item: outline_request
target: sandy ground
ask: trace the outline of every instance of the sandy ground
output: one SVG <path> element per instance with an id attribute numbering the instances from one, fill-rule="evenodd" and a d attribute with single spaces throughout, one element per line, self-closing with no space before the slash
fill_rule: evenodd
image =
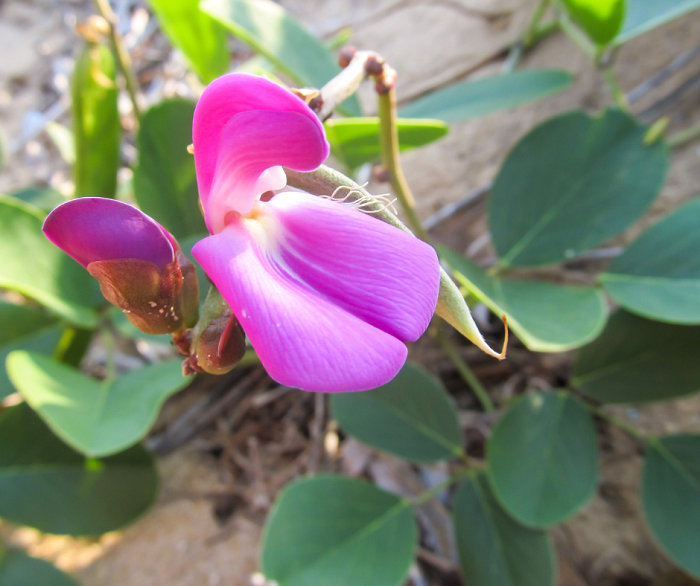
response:
<path id="1" fill-rule="evenodd" d="M 243 511 L 224 516 L 215 513 L 237 480 L 223 473 L 195 442 L 160 461 L 164 487 L 159 503 L 147 516 L 126 530 L 91 541 L 39 536 L 33 530 L 3 528 L 11 541 L 72 571 L 88 586 L 241 586 L 253 583 L 258 566 L 257 549 L 267 496 L 263 497 L 257 512 Z M 499 62 L 471 72 L 514 40 L 528 21 L 534 3 L 528 0 L 284 0 L 282 4 L 320 35 L 327 37 L 350 25 L 354 43 L 360 48 L 380 51 L 399 72 L 398 96 L 402 101 L 470 75 L 481 76 L 496 73 Z M 0 2 L 0 122 L 5 144 L 18 149 L 6 161 L 0 179 L 0 190 L 8 191 L 32 184 L 49 184 L 66 189 L 70 171 L 44 133 L 32 138 L 32 112 L 54 108 L 68 81 L 72 55 L 80 43 L 71 31 L 76 21 L 89 13 L 89 4 L 83 1 L 7 0 Z M 554 114 L 579 107 L 593 111 L 611 102 L 608 90 L 587 58 L 561 34 L 546 40 L 524 59 L 523 67 L 565 68 L 577 79 L 568 91 L 537 103 L 451 126 L 449 136 L 434 145 L 404 155 L 405 168 L 423 218 L 493 178 L 510 147 L 530 128 Z M 640 519 L 637 486 L 641 460 L 637 446 L 617 432 L 602 428 L 603 480 L 597 495 L 585 510 L 554 533 L 561 562 L 560 586 L 643 585 L 686 584 L 656 549 Z M 622 87 L 628 91 L 700 41 L 700 11 L 624 45 L 615 63 Z M 694 143 L 675 152 L 668 181 L 651 214 L 622 238 L 628 239 L 653 220 L 697 193 L 700 182 L 700 144 Z M 654 407 L 618 411 L 649 432 L 700 431 L 700 399 L 688 399 Z M 473 206 L 443 225 L 436 237 L 463 251 L 484 231 L 483 207 Z M 700 71 L 700 62 L 695 62 L 633 106 L 639 113 Z M 674 130 L 699 120 L 699 92 L 691 93 L 670 111 Z M 370 90 L 361 92 L 362 105 L 369 114 L 376 108 Z M 174 54 L 165 67 L 181 68 L 181 60 Z M 552 357 L 552 365 L 564 364 L 568 357 Z M 161 41 L 155 48 L 169 54 Z M 372 185 L 378 193 L 386 186 Z"/>

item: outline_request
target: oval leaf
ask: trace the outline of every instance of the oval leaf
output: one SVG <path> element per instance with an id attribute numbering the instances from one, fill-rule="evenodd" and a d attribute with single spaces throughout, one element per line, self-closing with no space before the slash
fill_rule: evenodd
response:
<path id="1" fill-rule="evenodd" d="M 267 520 L 263 539 L 262 566 L 266 577 L 282 586 L 355 586 L 362 584 L 377 586 L 396 586 L 403 583 L 413 560 L 418 538 L 416 524 L 408 505 L 398 497 L 363 481 L 339 476 L 322 475 L 294 482 L 280 494 Z"/>
<path id="2" fill-rule="evenodd" d="M 685 324 L 700 324 L 700 255 L 696 254 L 700 247 L 700 200 L 695 200 L 684 206 L 645 232 L 617 258 L 600 277 L 602 284 L 615 301 L 630 311 L 652 319 Z"/>
<path id="3" fill-rule="evenodd" d="M 101 197 L 113 198 L 116 194 L 117 184 L 117 175 L 120 163 L 120 145 L 122 129 L 117 105 L 119 89 L 116 83 L 114 58 L 111 51 L 108 47 L 91 43 L 86 43 L 76 62 L 72 83 L 72 110 L 75 151 L 74 179 L 76 196 Z"/>
<path id="4" fill-rule="evenodd" d="M 566 71 L 547 70 L 522 70 L 511 73 L 457 83 L 431 93 L 414 101 L 399 111 L 399 115 L 404 118 L 436 118 L 450 122 L 467 120 L 544 98 L 564 90 L 570 86 L 573 80 L 572 76 Z"/>
<path id="5" fill-rule="evenodd" d="M 591 40 L 598 45 L 605 46 L 613 40 L 621 29 L 625 16 L 625 0 L 561 0 L 572 20 L 577 23 Z"/>
<path id="6" fill-rule="evenodd" d="M 150 365 L 130 372 L 111 381 L 97 381 L 72 368 L 39 354 L 16 350 L 7 357 L 7 373 L 22 396 L 60 438 L 73 448 L 89 457 L 110 455 L 135 444 L 145 436 L 154 422 L 164 400 L 190 383 L 182 375 L 181 360 L 173 360 Z"/>
<path id="7" fill-rule="evenodd" d="M 695 577 L 700 578 L 700 435 L 676 435 L 659 438 L 649 442 L 645 459 L 642 488 L 643 505 L 647 521 L 655 537 L 670 557 L 680 566 Z"/>
<path id="8" fill-rule="evenodd" d="M 187 151 L 188 145 L 192 144 L 192 123 L 195 103 L 182 99 L 165 100 L 149 109 L 143 117 L 137 139 L 139 154 L 138 166 L 134 169 L 134 194 L 141 210 L 153 217 L 177 238 L 198 234 L 206 234 L 207 230 L 200 210 L 194 158 Z"/>
<path id="9" fill-rule="evenodd" d="M 200 4 L 200 9 L 210 15 L 244 42 L 271 61 L 281 70 L 301 85 L 320 88 L 341 71 L 335 58 L 319 39 L 306 30 L 303 25 L 289 15 L 283 7 L 270 0 L 203 0 Z M 353 116 L 361 115 L 358 99 L 352 95 L 340 109 Z"/>
<path id="10" fill-rule="evenodd" d="M 524 527 L 511 518 L 500 506 L 492 493 L 485 475 L 481 473 L 474 475 L 460 485 L 455 496 L 453 512 L 458 552 L 465 584 L 472 586 L 553 586 L 555 578 L 555 561 L 550 540 L 544 531 Z"/>
<path id="11" fill-rule="evenodd" d="M 643 214 L 659 192 L 664 182 L 668 165 L 668 148 L 662 140 L 650 145 L 642 144 L 647 128 L 640 125 L 631 117 L 618 110 L 607 110 L 602 116 L 591 118 L 582 112 L 570 112 L 546 121 L 527 134 L 510 152 L 495 181 L 488 202 L 489 223 L 494 246 L 503 266 L 536 266 L 559 262 L 574 257 L 623 231 Z"/>
<path id="12" fill-rule="evenodd" d="M 497 423 L 489 439 L 487 449 L 490 480 L 499 501 L 514 518 L 528 526 L 543 528 L 557 524 L 577 512 L 594 494 L 599 477 L 597 443 L 594 424 L 588 410 L 565 392 L 531 393 L 512 405 Z"/>
<path id="13" fill-rule="evenodd" d="M 581 346 L 595 338 L 603 329 L 607 315 L 605 302 L 601 292 L 592 287 L 560 285 L 544 282 L 493 277 L 461 255 L 444 247 L 438 247 L 441 257 L 447 261 L 456 280 L 499 316 L 506 314 L 510 328 L 529 349 L 542 352 L 560 352 Z"/>
<path id="14" fill-rule="evenodd" d="M 636 403 L 666 400 L 700 391 L 700 327 L 682 326 L 647 320 L 619 309 L 610 319 L 602 335 L 592 343 L 579 350 L 574 363 L 572 384 L 588 395 L 604 403 Z"/>
<path id="15" fill-rule="evenodd" d="M 78 325 L 92 329 L 97 323 L 97 315 L 91 308 L 97 298 L 95 282 L 86 270 L 50 242 L 41 231 L 44 215 L 39 209 L 7 196 L 0 196 L 0 283 L 0 287 L 13 289 L 33 299 L 58 315 Z"/>
<path id="16" fill-rule="evenodd" d="M 5 410 L 0 415 L 0 490 L 0 517 L 12 522 L 33 527 L 48 533 L 78 535 L 95 535 L 118 529 L 134 521 L 152 505 L 156 497 L 158 480 L 153 458 L 140 445 L 104 460 L 88 460 L 58 440 L 25 402 Z"/>
<path id="17" fill-rule="evenodd" d="M 343 163 L 351 170 L 356 168 L 365 163 L 381 159 L 381 149 L 379 135 L 379 119 L 375 117 L 367 118 L 337 118 L 328 120 L 324 124 L 333 156 Z M 397 119 L 400 150 L 405 151 L 434 142 L 448 133 L 448 126 L 440 120 L 409 120 Z"/>
<path id="18" fill-rule="evenodd" d="M 227 44 L 227 36 L 225 30 L 208 15 L 199 10 L 198 2 L 191 0 L 148 0 L 149 4 L 157 16 L 163 31 L 171 43 L 183 53 L 203 83 L 207 84 L 228 71 L 230 60 Z"/>
<path id="19" fill-rule="evenodd" d="M 76 581 L 62 572 L 50 563 L 41 559 L 31 557 L 19 550 L 11 549 L 4 551 L 0 550 L 0 586 L 79 586 Z"/>
<path id="20" fill-rule="evenodd" d="M 408 363 L 390 383 L 376 389 L 359 393 L 340 393 L 331 396 L 331 409 L 334 417 L 344 431 L 371 446 L 391 453 L 408 460 L 425 462 L 457 457 L 463 454 L 463 437 L 454 403 L 438 379 L 416 364 Z"/>
<path id="21" fill-rule="evenodd" d="M 54 351 L 62 333 L 62 327 L 57 325 L 55 319 L 27 305 L 19 305 L 0 300 L 0 400 L 5 397 L 15 392 L 15 390 L 6 374 L 4 366 L 7 355 L 14 350 L 30 350 L 42 353 L 50 353 Z"/>
<path id="22" fill-rule="evenodd" d="M 639 35 L 651 30 L 700 7 L 700 0 L 627 0 L 627 11 L 622 30 L 615 40 L 615 44 L 621 44 Z"/>

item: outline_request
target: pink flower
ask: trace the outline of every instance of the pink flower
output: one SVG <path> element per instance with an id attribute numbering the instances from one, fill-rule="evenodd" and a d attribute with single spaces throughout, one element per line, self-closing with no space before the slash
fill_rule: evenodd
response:
<path id="1" fill-rule="evenodd" d="M 304 172 L 315 170 L 328 157 L 329 149 L 322 124 L 312 110 L 298 97 L 270 80 L 246 74 L 228 74 L 216 80 L 206 88 L 195 109 L 193 132 L 194 152 L 201 203 L 211 235 L 195 245 L 192 252 L 231 307 L 270 376 L 282 384 L 310 391 L 357 391 L 371 389 L 391 381 L 406 361 L 407 349 L 404 342 L 417 340 L 427 328 L 435 308 L 439 289 L 439 263 L 435 251 L 425 243 L 362 212 L 330 200 L 295 191 L 278 192 L 268 201 L 261 201 L 262 194 L 283 189 L 287 181 L 281 166 Z"/>
<path id="2" fill-rule="evenodd" d="M 359 391 L 375 388 L 391 380 L 406 362 L 407 350 L 404 342 L 417 340 L 426 329 L 434 312 L 439 291 L 440 269 L 435 249 L 407 233 L 341 203 L 297 191 L 280 191 L 287 185 L 283 166 L 302 172 L 316 170 L 330 152 L 321 121 L 301 99 L 272 81 L 246 74 L 228 74 L 208 85 L 197 105 L 193 125 L 194 152 L 201 203 L 211 235 L 195 245 L 193 253 L 233 311 L 270 376 L 281 384 L 311 391 Z M 81 198 L 61 205 L 48 216 L 43 229 L 49 238 L 99 278 L 106 297 L 141 322 L 142 329 L 176 331 L 191 314 L 192 296 L 176 297 L 191 290 L 178 271 L 187 263 L 173 238 L 156 222 L 128 204 L 100 198 Z M 162 308 L 175 308 L 170 318 L 156 324 Z"/>

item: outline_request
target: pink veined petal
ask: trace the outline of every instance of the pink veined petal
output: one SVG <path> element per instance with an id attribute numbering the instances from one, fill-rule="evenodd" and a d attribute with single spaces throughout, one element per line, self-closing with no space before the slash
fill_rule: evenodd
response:
<path id="1" fill-rule="evenodd" d="M 85 267 L 93 261 L 121 259 L 139 259 L 153 262 L 161 268 L 174 260 L 174 249 L 170 239 L 173 238 L 157 222 L 133 206 L 117 200 L 95 197 L 86 197 L 70 200 L 56 207 L 46 218 L 43 225 L 44 234 L 57 246 Z"/>
<path id="2" fill-rule="evenodd" d="M 321 146 L 320 153 L 311 168 L 317 168 L 329 154 L 329 148 L 321 122 L 311 109 L 299 98 L 286 89 L 265 78 L 243 73 L 232 73 L 220 77 L 207 86 L 196 106 L 193 123 L 193 144 L 199 191 L 203 204 L 208 199 L 214 178 L 218 158 L 220 151 L 219 144 L 222 131 L 232 117 L 243 112 L 256 111 L 295 112 L 309 119 L 318 131 L 317 138 Z M 273 160 L 267 167 L 283 164 Z M 295 147 L 292 142 L 288 148 Z M 310 171 L 309 165 L 304 166 Z M 294 169 L 300 171 L 305 169 Z"/>
<path id="3" fill-rule="evenodd" d="M 386 383 L 396 375 L 405 362 L 407 354 L 406 346 L 394 337 L 354 316 L 280 271 L 265 249 L 265 239 L 249 230 L 249 222 L 239 218 L 230 222 L 222 232 L 199 241 L 192 252 L 228 302 L 249 338 L 269 375 L 279 383 L 309 391 L 334 392 L 368 390 Z"/>
<path id="4" fill-rule="evenodd" d="M 317 168 L 326 156 L 326 140 L 315 121 L 298 112 L 276 112 L 255 110 L 238 114 L 230 119 L 221 132 L 214 179 L 208 197 L 201 197 L 209 231 L 217 234 L 224 226 L 225 215 L 230 211 L 247 214 L 263 191 L 282 188 L 286 183 L 286 177 L 279 165 L 306 172 Z"/>
<path id="5" fill-rule="evenodd" d="M 440 272 L 439 261 L 435 250 L 423 241 L 367 214 L 350 208 L 346 205 L 300 192 L 286 192 L 275 195 L 269 202 L 257 204 L 260 209 L 277 219 L 281 227 L 280 232 L 279 254 L 288 269 L 311 288 L 360 319 L 404 341 L 415 341 L 426 331 L 435 309 L 439 290 Z"/>

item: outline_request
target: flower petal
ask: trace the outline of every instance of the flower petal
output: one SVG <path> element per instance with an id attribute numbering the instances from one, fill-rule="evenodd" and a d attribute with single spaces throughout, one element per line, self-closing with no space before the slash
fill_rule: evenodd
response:
<path id="1" fill-rule="evenodd" d="M 229 304 L 249 338 L 268 374 L 279 383 L 309 391 L 331 392 L 368 390 L 386 383 L 396 375 L 405 362 L 407 350 L 404 344 L 394 337 L 354 316 L 280 271 L 267 253 L 264 237 L 249 228 L 254 221 L 237 218 L 228 224 L 223 231 L 196 244 L 193 253 Z"/>
<path id="2" fill-rule="evenodd" d="M 168 233 L 154 220 L 133 206 L 116 200 L 96 197 L 84 197 L 68 201 L 55 208 L 44 221 L 43 230 L 46 236 L 57 246 L 84 266 L 96 261 L 123 259 L 139 259 L 152 262 L 162 269 L 174 260 L 174 250 Z"/>
<path id="3" fill-rule="evenodd" d="M 278 164 L 300 171 L 311 171 L 318 167 L 327 154 L 325 138 L 318 128 L 317 121 L 297 112 L 250 111 L 234 115 L 221 131 L 217 160 L 213 183 L 208 197 L 202 199 L 206 222 L 211 232 L 216 233 L 223 229 L 225 214 L 232 210 L 245 215 L 250 212 L 256 200 L 264 191 L 284 188 L 287 178 Z"/>
<path id="4" fill-rule="evenodd" d="M 352 209 L 346 205 L 300 192 L 285 192 L 258 206 L 277 219 L 281 227 L 280 255 L 285 266 L 309 286 L 334 303 L 366 322 L 404 341 L 415 341 L 426 331 L 435 309 L 439 292 L 440 270 L 437 254 L 431 246 L 413 236 L 362 212 Z"/>
<path id="5" fill-rule="evenodd" d="M 222 76 L 210 84 L 203 93 L 196 106 L 193 124 L 193 142 L 198 183 L 200 196 L 205 207 L 214 181 L 218 158 L 222 150 L 220 145 L 222 133 L 225 127 L 233 117 L 244 112 L 256 111 L 277 112 L 294 112 L 308 119 L 316 131 L 308 135 L 293 137 L 288 135 L 280 138 L 287 149 L 309 150 L 308 159 L 299 167 L 287 165 L 299 171 L 307 171 L 317 168 L 329 154 L 329 148 L 321 122 L 311 109 L 298 97 L 279 85 L 265 78 L 243 73 L 233 73 Z M 266 158 L 267 168 L 284 163 Z M 252 144 L 243 144 L 243 150 L 252 147 Z"/>

